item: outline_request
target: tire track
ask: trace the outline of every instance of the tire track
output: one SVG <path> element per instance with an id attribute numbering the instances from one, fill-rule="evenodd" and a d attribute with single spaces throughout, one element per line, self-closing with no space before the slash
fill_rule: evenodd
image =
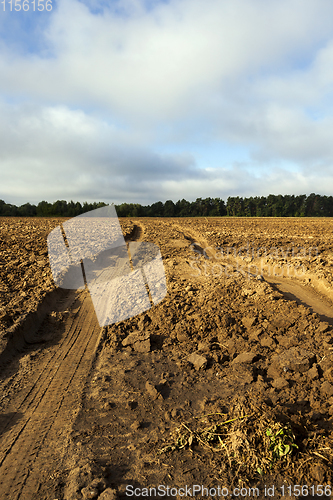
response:
<path id="1" fill-rule="evenodd" d="M 38 493 L 53 471 L 53 463 L 59 464 L 64 454 L 73 420 L 81 399 L 85 381 L 91 367 L 102 330 L 98 324 L 89 294 L 83 291 L 72 307 L 79 310 L 70 316 L 62 330 L 62 338 L 59 344 L 51 347 L 47 356 L 40 355 L 41 365 L 35 364 L 36 370 L 31 385 L 14 396 L 6 408 L 7 414 L 18 413 L 22 415 L 18 422 L 9 430 L 5 428 L 0 439 L 0 483 L 1 499 L 18 500 L 16 499 L 35 500 L 39 498 Z M 50 326 L 47 318 L 42 325 L 45 330 Z"/>
<path id="2" fill-rule="evenodd" d="M 32 380 L 30 384 L 25 383 L 23 389 L 18 393 L 14 395 L 16 397 L 10 403 L 7 409 L 11 409 L 24 412 L 31 410 L 30 406 L 34 400 L 36 387 L 37 384 L 42 383 L 46 370 L 48 370 L 48 377 L 52 372 L 53 364 L 59 360 L 62 355 L 63 350 L 66 348 L 66 344 L 72 340 L 64 335 L 57 346 L 61 349 L 54 353 L 52 350 L 43 363 L 43 371 L 38 370 L 32 374 Z M 46 317 L 38 331 L 49 330 L 52 326 Z M 20 355 L 20 348 L 16 354 L 17 359 Z M 3 426 L 2 431 L 6 432 L 6 427 Z M 38 332 L 33 335 L 38 339 Z M 74 295 L 74 292 L 70 292 L 68 296 Z M 22 377 L 22 374 L 18 373 L 18 377 Z M 68 323 L 68 329 L 70 329 L 70 325 Z M 62 300 L 60 304 L 64 304 Z M 15 362 L 14 358 L 12 365 Z M 0 466 L 1 464 L 1 458 L 0 460 Z M 11 366 L 8 367 L 10 370 Z M 67 306 L 67 301 L 65 303 Z M 13 351 L 13 346 L 11 348 Z"/>
<path id="3" fill-rule="evenodd" d="M 321 320 L 333 325 L 333 306 L 329 299 L 320 295 L 310 286 L 303 285 L 299 282 L 293 282 L 285 278 L 279 278 L 267 276 L 264 273 L 264 278 L 270 285 L 281 293 L 289 300 L 293 300 L 300 304 L 310 308 L 312 312 L 316 312 L 320 317 Z"/>
<path id="4" fill-rule="evenodd" d="M 140 241 L 142 238 L 144 233 L 144 229 L 142 225 L 140 224 L 135 224 L 133 228 L 129 233 L 124 236 L 124 238 L 126 242 L 133 241 Z"/>
<path id="5" fill-rule="evenodd" d="M 333 306 L 330 298 L 320 294 L 310 286 L 302 284 L 302 281 L 296 278 L 293 281 L 287 278 L 279 278 L 275 276 L 270 276 L 264 272 L 262 275 L 266 282 L 270 284 L 274 289 L 279 291 L 287 300 L 293 300 L 300 304 L 302 304 L 318 314 L 321 320 L 333 324 Z M 174 226 L 189 243 L 194 250 L 212 261 L 217 262 L 223 266 L 222 262 L 214 257 L 214 253 L 210 244 L 197 233 L 192 231 L 185 233 L 181 226 L 174 224 Z M 257 267 L 255 261 L 249 265 L 245 265 L 244 260 L 236 258 L 229 254 L 225 260 L 227 265 L 233 265 L 235 271 L 237 271 L 239 265 L 250 268 Z M 248 271 L 243 271 L 248 273 L 250 276 L 255 277 L 255 275 Z"/>

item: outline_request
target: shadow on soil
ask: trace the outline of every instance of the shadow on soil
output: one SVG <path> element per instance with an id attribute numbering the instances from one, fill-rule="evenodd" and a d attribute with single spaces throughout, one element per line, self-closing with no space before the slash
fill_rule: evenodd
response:
<path id="1" fill-rule="evenodd" d="M 10 412 L 8 413 L 0 414 L 0 436 L 1 436 L 7 433 L 10 429 L 16 425 L 18 421 L 22 418 L 23 414 L 24 413 L 18 412 Z"/>
<path id="2" fill-rule="evenodd" d="M 312 313 L 316 313 L 319 317 L 321 321 L 329 323 L 331 325 L 333 325 L 333 310 L 332 312 L 332 316 L 329 316 L 317 313 L 316 310 L 310 305 L 291 292 L 282 291 L 277 284 L 270 282 L 270 284 L 274 290 L 280 293 L 284 296 L 284 298 L 288 300 L 295 301 L 297 304 L 302 305 L 308 308 Z"/>
<path id="3" fill-rule="evenodd" d="M 55 315 L 67 309 L 69 303 L 70 303 L 76 298 L 76 291 L 60 289 L 56 289 L 47 294 L 36 310 L 22 317 L 20 321 L 5 331 L 2 341 L 3 349 L 0 355 L 0 378 L 8 377 L 17 371 L 20 357 L 38 349 L 43 349 L 52 345 L 57 344 L 65 327 L 61 322 L 57 325 L 50 313 L 54 312 Z"/>

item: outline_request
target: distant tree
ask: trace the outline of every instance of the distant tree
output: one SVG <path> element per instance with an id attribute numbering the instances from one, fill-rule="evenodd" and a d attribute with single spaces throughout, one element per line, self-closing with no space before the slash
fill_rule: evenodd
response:
<path id="1" fill-rule="evenodd" d="M 5 216 L 16 216 L 18 211 L 17 207 L 16 206 L 11 204 L 6 204 L 4 201 L 3 205 L 0 206 L 0 211 L 1 209 L 0 215 Z"/>
<path id="2" fill-rule="evenodd" d="M 41 217 L 48 216 L 52 216 L 52 204 L 45 201 L 41 201 L 37 206 L 37 216 Z"/>
<path id="3" fill-rule="evenodd" d="M 195 217 L 199 217 L 203 215 L 202 198 L 197 198 L 196 201 L 191 203 L 191 207 L 190 212 L 191 210 L 191 216 Z"/>
<path id="4" fill-rule="evenodd" d="M 275 200 L 275 202 L 273 208 L 273 216 L 278 217 L 282 217 L 283 212 L 284 208 L 284 200 L 282 196 L 283 195 L 278 195 Z"/>
<path id="5" fill-rule="evenodd" d="M 4 211 L 5 211 L 6 203 L 5 204 L 4 200 L 0 200 L 0 216 L 3 215 Z"/>
<path id="6" fill-rule="evenodd" d="M 37 214 L 37 207 L 34 205 L 29 204 L 31 203 L 27 203 L 25 204 L 20 206 L 17 211 L 17 215 L 25 217 L 36 216 Z"/>
<path id="7" fill-rule="evenodd" d="M 209 212 L 209 216 L 218 217 L 225 214 L 221 213 L 221 207 L 223 213 L 224 203 L 221 206 L 221 202 L 220 198 L 216 198 L 211 200 L 211 207 Z"/>
<path id="8" fill-rule="evenodd" d="M 174 217 L 175 213 L 175 205 L 173 201 L 171 200 L 167 200 L 164 205 L 164 216 L 167 217 Z"/>
<path id="9" fill-rule="evenodd" d="M 233 216 L 234 210 L 234 198 L 232 197 L 228 197 L 227 202 L 226 208 L 227 210 L 227 215 L 229 216 Z"/>
<path id="10" fill-rule="evenodd" d="M 251 198 L 246 198 L 243 200 L 244 214 L 247 217 L 251 217 L 255 215 L 255 206 L 254 202 L 253 197 L 249 197 Z"/>
<path id="11" fill-rule="evenodd" d="M 305 203 L 305 208 L 306 216 L 311 217 L 312 217 L 315 215 L 316 203 L 316 197 L 315 193 L 312 193 L 306 198 Z"/>
<path id="12" fill-rule="evenodd" d="M 222 200 L 220 200 L 220 215 L 223 216 L 227 215 L 227 211 L 225 202 Z"/>
<path id="13" fill-rule="evenodd" d="M 144 215 L 144 211 L 143 207 L 139 204 L 134 204 L 131 209 L 133 218 L 134 217 L 142 217 Z"/>
<path id="14" fill-rule="evenodd" d="M 54 203 L 53 204 L 51 210 L 51 214 L 54 216 L 58 217 L 62 217 L 67 215 L 67 202 L 64 200 L 58 200 Z"/>
<path id="15" fill-rule="evenodd" d="M 191 203 L 184 199 L 180 200 L 182 201 L 177 201 L 176 206 L 176 212 L 177 216 L 183 217 L 187 217 L 191 216 Z"/>
<path id="16" fill-rule="evenodd" d="M 323 201 L 324 207 L 324 215 L 328 217 L 332 217 L 333 215 L 333 197 L 331 196 L 325 196 Z"/>
<path id="17" fill-rule="evenodd" d="M 152 217 L 163 217 L 164 215 L 164 205 L 161 201 L 157 201 L 159 202 L 153 203 L 150 207 L 149 212 L 149 216 Z"/>
<path id="18" fill-rule="evenodd" d="M 296 211 L 295 204 L 295 199 L 294 195 L 285 195 L 283 198 L 283 203 L 282 216 L 285 217 L 289 217 L 294 216 Z"/>
<path id="19" fill-rule="evenodd" d="M 294 201 L 295 207 L 295 216 L 298 217 L 305 217 L 306 215 L 306 195 L 299 195 L 295 197 L 295 203 Z"/>
<path id="20" fill-rule="evenodd" d="M 258 197 L 254 197 L 253 201 L 255 209 L 254 216 L 258 217 L 262 217 L 265 216 L 266 202 L 266 198 L 264 197 L 260 197 L 256 196 Z"/>

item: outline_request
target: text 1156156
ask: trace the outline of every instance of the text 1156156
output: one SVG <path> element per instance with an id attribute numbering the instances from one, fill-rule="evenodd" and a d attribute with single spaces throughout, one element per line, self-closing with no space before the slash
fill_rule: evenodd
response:
<path id="1" fill-rule="evenodd" d="M 1 3 L 3 6 L 3 11 L 27 11 L 31 10 L 32 11 L 52 11 L 52 0 L 2 0 Z"/>

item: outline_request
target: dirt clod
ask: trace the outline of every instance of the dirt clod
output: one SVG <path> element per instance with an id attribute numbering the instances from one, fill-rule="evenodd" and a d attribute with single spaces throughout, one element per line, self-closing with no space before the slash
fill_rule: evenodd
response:
<path id="1" fill-rule="evenodd" d="M 234 365 L 235 364 L 248 363 L 253 363 L 257 356 L 257 354 L 252 352 L 245 352 L 240 354 L 233 360 Z"/>
<path id="2" fill-rule="evenodd" d="M 86 487 L 81 490 L 82 499 L 84 500 L 95 499 L 97 498 L 99 494 L 99 490 L 97 488 L 90 486 Z"/>
<path id="3" fill-rule="evenodd" d="M 146 332 L 137 331 L 132 333 L 121 342 L 124 347 L 128 346 L 132 346 L 135 351 L 143 353 L 145 352 L 149 352 L 151 348 L 150 333 Z"/>
<path id="4" fill-rule="evenodd" d="M 147 381 L 145 386 L 146 388 L 147 393 L 152 400 L 157 400 L 155 399 L 161 398 L 161 395 L 154 385 L 148 381 Z"/>
<path id="5" fill-rule="evenodd" d="M 191 363 L 197 371 L 205 368 L 207 365 L 207 358 L 201 355 L 196 353 L 192 353 L 188 358 L 189 363 Z"/>
<path id="6" fill-rule="evenodd" d="M 275 363 L 285 372 L 291 371 L 303 373 L 309 370 L 310 367 L 315 360 L 315 355 L 312 353 L 303 349 L 296 347 L 290 349 L 275 357 Z"/>
<path id="7" fill-rule="evenodd" d="M 107 488 L 98 498 L 98 500 L 117 500 L 117 494 L 116 490 L 109 488 Z"/>

